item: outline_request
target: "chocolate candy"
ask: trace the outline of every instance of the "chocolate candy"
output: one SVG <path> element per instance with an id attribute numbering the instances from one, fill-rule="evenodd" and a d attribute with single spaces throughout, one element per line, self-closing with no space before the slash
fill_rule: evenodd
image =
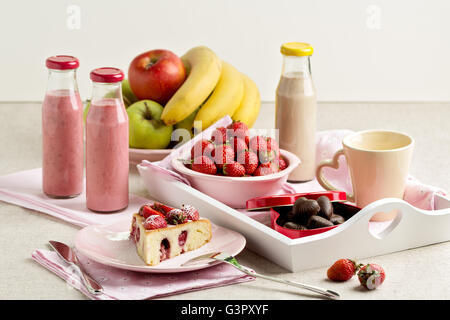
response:
<path id="1" fill-rule="evenodd" d="M 317 201 L 303 197 L 301 197 L 296 200 L 294 204 L 293 209 L 294 216 L 296 221 L 303 223 L 303 222 L 307 222 L 309 218 L 315 215 L 320 211 L 320 207 Z"/>
<path id="2" fill-rule="evenodd" d="M 316 215 L 312 216 L 311 216 L 308 221 L 307 226 L 308 229 L 313 229 L 325 227 L 329 227 L 334 225 L 332 222 L 320 216 Z"/>
<path id="3" fill-rule="evenodd" d="M 330 220 L 331 217 L 333 213 L 333 207 L 331 202 L 328 197 L 324 196 L 320 196 L 317 200 L 317 204 L 318 203 L 320 207 L 320 212 L 319 210 L 318 215 L 328 220 Z"/>
<path id="4" fill-rule="evenodd" d="M 277 224 L 281 226 L 282 226 L 288 221 L 287 219 L 283 217 L 279 217 L 276 221 L 276 225 Z"/>
<path id="5" fill-rule="evenodd" d="M 295 219 L 295 214 L 293 208 L 292 210 L 288 211 L 286 215 L 287 220 L 290 220 L 291 221 Z"/>
<path id="6" fill-rule="evenodd" d="M 286 222 L 283 226 L 283 227 L 291 229 L 300 230 L 306 230 L 306 227 L 300 224 L 298 224 L 294 222 L 288 221 L 290 222 Z"/>
<path id="7" fill-rule="evenodd" d="M 345 220 L 342 216 L 335 214 L 333 214 L 330 219 L 330 223 L 331 222 L 335 225 L 341 224 L 341 223 L 345 222 Z"/>

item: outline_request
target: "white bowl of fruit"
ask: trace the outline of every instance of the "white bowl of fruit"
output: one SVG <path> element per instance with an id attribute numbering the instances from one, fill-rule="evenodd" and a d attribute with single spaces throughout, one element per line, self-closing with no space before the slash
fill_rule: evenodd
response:
<path id="1" fill-rule="evenodd" d="M 274 138 L 259 135 L 251 137 L 247 127 L 242 122 L 235 122 L 226 128 L 222 127 L 214 130 L 209 141 L 204 139 L 197 142 L 190 151 L 182 154 L 180 158 L 172 160 L 172 168 L 187 179 L 194 188 L 234 208 L 245 208 L 246 201 L 252 198 L 271 195 L 278 193 L 286 182 L 289 174 L 300 164 L 300 159 L 295 155 L 285 150 L 279 149 L 278 144 Z"/>

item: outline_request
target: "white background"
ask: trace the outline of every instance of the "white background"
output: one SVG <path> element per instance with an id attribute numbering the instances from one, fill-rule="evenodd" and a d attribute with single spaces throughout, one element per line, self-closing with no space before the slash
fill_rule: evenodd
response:
<path id="1" fill-rule="evenodd" d="M 263 100 L 272 101 L 280 73 L 281 64 L 280 43 L 287 41 L 303 41 L 312 43 L 315 52 L 311 62 L 320 101 L 450 101 L 450 0 L 398 0 L 394 1 L 370 0 L 313 1 L 287 0 L 157 0 L 129 0 L 125 1 L 91 0 L 49 0 L 43 1 L 1 0 L 0 17 L 0 101 L 37 101 L 42 99 L 45 91 L 47 72 L 44 63 L 46 57 L 56 54 L 73 54 L 81 60 L 78 82 L 83 99 L 90 96 L 89 72 L 93 67 L 116 66 L 127 70 L 129 62 L 139 53 L 156 48 L 167 48 L 180 55 L 191 47 L 202 44 L 210 47 L 223 59 L 231 63 L 254 79 L 260 88 Z M 71 4 L 80 9 L 79 24 L 74 12 L 70 13 Z"/>

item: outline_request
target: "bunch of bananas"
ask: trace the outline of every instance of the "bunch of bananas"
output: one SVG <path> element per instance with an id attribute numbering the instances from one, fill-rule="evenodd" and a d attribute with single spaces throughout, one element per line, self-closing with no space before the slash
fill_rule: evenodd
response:
<path id="1" fill-rule="evenodd" d="M 221 61 L 212 50 L 204 46 L 200 46 L 191 49 L 181 58 L 186 68 L 188 76 L 183 84 L 165 105 L 161 118 L 167 125 L 173 125 L 187 129 L 194 128 L 195 132 L 203 130 L 224 116 L 229 114 L 233 120 L 245 122 L 249 128 L 254 124 L 260 109 L 260 95 L 256 84 L 247 76 L 241 73 L 227 62 Z"/>

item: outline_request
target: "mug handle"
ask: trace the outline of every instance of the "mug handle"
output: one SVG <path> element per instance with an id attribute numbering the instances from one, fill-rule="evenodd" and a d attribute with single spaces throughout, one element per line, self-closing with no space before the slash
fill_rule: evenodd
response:
<path id="1" fill-rule="evenodd" d="M 325 167 L 330 167 L 336 169 L 340 168 L 339 167 L 339 161 L 338 161 L 340 156 L 343 155 L 345 156 L 344 150 L 340 148 L 334 155 L 332 159 L 329 159 L 321 161 L 318 166 L 316 170 L 316 176 L 317 180 L 322 187 L 327 190 L 332 191 L 337 191 L 337 187 L 336 189 L 324 176 L 322 172 L 322 168 Z M 352 194 L 347 193 L 347 200 L 353 202 L 354 202 L 354 195 Z"/>

